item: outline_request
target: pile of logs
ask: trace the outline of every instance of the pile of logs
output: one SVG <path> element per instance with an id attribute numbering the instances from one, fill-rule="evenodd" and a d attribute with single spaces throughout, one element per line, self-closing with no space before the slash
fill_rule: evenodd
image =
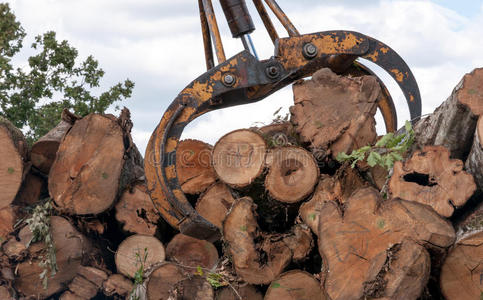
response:
<path id="1" fill-rule="evenodd" d="M 466 75 L 450 96 L 437 110 L 414 125 L 416 140 L 411 150 L 389 170 L 360 161 L 354 166 L 336 161 L 337 153 L 351 151 L 378 142 L 374 120 L 381 88 L 373 76 L 351 77 L 338 76 L 328 69 L 321 69 L 312 78 L 294 84 L 294 105 L 290 108 L 290 121 L 278 121 L 266 126 L 233 131 L 225 135 L 213 146 L 197 140 L 182 140 L 177 149 L 177 173 L 182 189 L 199 214 L 219 228 L 222 239 L 213 243 L 178 233 L 163 220 L 153 205 L 145 182 L 143 158 L 132 141 L 130 114 L 125 108 L 119 116 L 92 114 L 81 118 L 64 110 L 60 124 L 29 148 L 21 132 L 0 117 L 0 299 L 200 299 L 204 300 L 271 299 L 482 299 L 483 295 L 483 86 L 483 68 Z"/>

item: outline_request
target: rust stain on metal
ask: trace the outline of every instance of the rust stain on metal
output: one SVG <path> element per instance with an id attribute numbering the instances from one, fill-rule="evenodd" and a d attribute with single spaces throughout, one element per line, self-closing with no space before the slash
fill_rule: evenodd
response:
<path id="1" fill-rule="evenodd" d="M 386 47 L 382 47 L 381 49 L 380 47 L 380 51 L 384 54 L 387 54 L 388 53 L 390 49 Z"/>
<path id="2" fill-rule="evenodd" d="M 165 151 L 168 152 L 168 153 L 173 151 L 176 150 L 177 145 L 178 143 L 178 139 L 176 138 L 168 138 L 167 141 Z"/>
<path id="3" fill-rule="evenodd" d="M 379 53 L 380 52 L 376 51 L 371 54 L 369 55 L 367 55 L 364 57 L 374 62 L 376 62 L 378 59 Z"/>
<path id="4" fill-rule="evenodd" d="M 402 82 L 404 79 L 404 75 L 400 70 L 396 69 L 392 69 L 389 71 L 395 75 L 395 79 L 399 82 Z"/>
<path id="5" fill-rule="evenodd" d="M 414 102 L 414 96 L 412 95 L 410 95 L 410 101 L 413 102 Z"/>
<path id="6" fill-rule="evenodd" d="M 166 174 L 166 176 L 168 180 L 175 179 L 177 176 L 176 172 L 175 165 L 170 165 L 172 166 L 169 166 L 165 168 Z"/>

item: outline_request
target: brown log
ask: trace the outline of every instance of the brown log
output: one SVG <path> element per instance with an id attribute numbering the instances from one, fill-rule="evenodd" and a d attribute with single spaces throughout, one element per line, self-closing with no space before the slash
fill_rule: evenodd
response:
<path id="1" fill-rule="evenodd" d="M 189 300 L 193 299 L 200 300 L 214 300 L 214 292 L 213 288 L 209 282 L 203 277 L 199 276 L 193 276 L 195 277 L 185 279 L 176 283 L 170 293 L 169 299 L 182 300 Z"/>
<path id="2" fill-rule="evenodd" d="M 302 81 L 293 85 L 294 101 L 295 105 L 290 108 L 292 122 L 303 143 L 307 143 L 313 151 L 322 152 L 335 158 L 339 152 L 350 152 L 354 149 L 373 143 L 377 137 L 374 117 L 377 107 L 377 100 L 380 93 L 380 87 L 376 78 L 371 76 L 351 77 L 338 76 L 329 69 L 322 69 L 314 73 L 311 80 Z"/>
<path id="3" fill-rule="evenodd" d="M 245 129 L 241 129 L 229 133 L 222 137 L 215 145 L 213 151 L 212 163 L 218 178 L 227 184 L 235 188 L 242 188 L 251 184 L 255 179 L 261 175 L 265 165 L 265 159 L 267 146 L 265 141 L 262 136 L 254 131 Z"/>
<path id="4" fill-rule="evenodd" d="M 17 241 L 15 237 L 14 237 L 10 239 L 2 246 L 3 253 L 10 259 L 14 261 L 20 261 L 24 259 L 28 254 L 28 251 L 26 246 L 24 243 Z"/>
<path id="5" fill-rule="evenodd" d="M 197 267 L 201 267 L 207 269 L 212 269 L 217 265 L 219 257 L 218 256 L 218 252 L 214 245 L 208 241 L 196 239 L 186 235 L 181 234 L 177 234 L 168 244 L 166 248 L 166 256 L 168 260 L 175 262 L 183 266 L 192 267 L 187 270 L 195 274 L 197 271 Z"/>
<path id="6" fill-rule="evenodd" d="M 6 239 L 10 232 L 11 233 L 14 229 L 14 225 L 16 224 L 17 220 L 17 207 L 9 205 L 8 206 L 0 209 L 0 236 L 1 238 Z"/>
<path id="7" fill-rule="evenodd" d="M 289 203 L 295 203 L 302 200 L 312 193 L 319 177 L 319 169 L 317 163 L 311 153 L 300 147 L 286 146 L 288 147 L 277 147 L 269 152 L 266 159 L 269 170 L 268 174 L 265 179 L 265 186 L 271 197 L 282 202 Z"/>
<path id="8" fill-rule="evenodd" d="M 31 160 L 33 165 L 38 169 L 45 174 L 49 174 L 50 169 L 56 157 L 56 154 L 62 139 L 72 126 L 80 117 L 70 113 L 66 108 L 62 113 L 61 119 L 60 123 L 37 141 L 32 145 L 31 154 Z"/>
<path id="9" fill-rule="evenodd" d="M 414 153 L 409 160 L 403 163 L 399 161 L 395 163 L 392 177 L 389 182 L 389 191 L 393 197 L 397 197 L 405 200 L 418 202 L 430 206 L 443 217 L 450 217 L 453 213 L 455 207 L 463 206 L 476 190 L 476 186 L 471 175 L 463 171 L 463 161 L 456 159 L 450 159 L 450 154 L 449 150 L 441 146 L 426 146 L 421 150 Z"/>
<path id="10" fill-rule="evenodd" d="M 142 165 L 142 158 L 134 145 L 124 142 L 130 139 L 130 128 L 129 111 L 123 110 L 117 122 L 103 115 L 91 114 L 76 122 L 63 139 L 58 149 L 56 159 L 51 167 L 49 181 L 49 191 L 59 210 L 64 213 L 81 215 L 101 213 L 112 207 L 119 194 L 124 190 L 126 186 L 143 176 Z"/>
<path id="11" fill-rule="evenodd" d="M 240 298 L 243 300 L 263 300 L 263 294 L 257 290 L 253 285 L 244 285 L 242 286 L 224 287 L 216 291 L 215 300 L 240 300 Z M 234 288 L 236 291 L 235 293 Z"/>
<path id="12" fill-rule="evenodd" d="M 203 142 L 196 140 L 183 140 L 178 145 L 176 152 L 176 169 L 178 180 L 184 193 L 191 194 L 200 194 L 216 181 L 216 175 L 211 163 L 211 156 L 212 146 Z"/>
<path id="13" fill-rule="evenodd" d="M 301 261 L 307 259 L 309 254 L 313 247 L 313 240 L 312 235 L 309 228 L 304 224 L 299 224 L 294 226 L 291 230 L 283 239 L 284 243 L 291 249 L 292 253 L 292 257 L 293 261 Z"/>
<path id="14" fill-rule="evenodd" d="M 0 161 L 0 209 L 7 207 L 13 202 L 17 193 L 21 186 L 24 175 L 24 163 L 27 159 L 27 143 L 21 131 L 13 126 L 7 119 L 0 117 L 0 157 L 3 157 Z"/>
<path id="15" fill-rule="evenodd" d="M 280 274 L 289 263 L 292 255 L 290 248 L 281 240 L 271 241 L 269 236 L 264 238 L 259 229 L 255 216 L 255 206 L 250 198 L 247 197 L 236 200 L 225 220 L 223 226 L 223 234 L 224 240 L 227 244 L 236 273 L 245 281 L 252 284 L 267 284 Z M 261 253 L 262 252 L 267 255 L 262 259 Z M 259 241 L 260 245 L 256 245 L 255 240 Z"/>
<path id="16" fill-rule="evenodd" d="M 92 299 L 97 294 L 99 289 L 95 284 L 91 282 L 87 279 L 82 276 L 76 276 L 68 286 L 68 287 L 70 291 L 73 295 L 74 297 L 78 297 L 80 299 Z"/>
<path id="17" fill-rule="evenodd" d="M 123 224 L 123 230 L 133 233 L 148 235 L 154 235 L 156 231 L 159 218 L 159 213 L 155 208 L 146 188 L 145 184 L 137 183 L 132 188 L 125 190 L 115 208 L 116 212 L 115 216 L 116 220 Z"/>
<path id="18" fill-rule="evenodd" d="M 21 206 L 28 206 L 36 204 L 42 196 L 47 194 L 47 181 L 42 177 L 36 174 L 32 170 L 27 173 L 23 182 L 20 189 L 17 194 L 14 203 Z"/>
<path id="19" fill-rule="evenodd" d="M 480 205 L 479 209 L 464 220 L 458 227 L 456 243 L 449 253 L 442 267 L 440 281 L 441 290 L 446 300 L 453 300 L 480 299 L 483 294 L 483 283 L 482 279 L 483 273 L 483 205 Z"/>
<path id="20" fill-rule="evenodd" d="M 14 300 L 13 293 L 11 289 L 6 286 L 0 286 L 0 299 L 9 300 Z"/>
<path id="21" fill-rule="evenodd" d="M 149 276 L 146 288 L 146 292 L 148 300 L 161 300 L 168 299 L 170 292 L 174 287 L 176 283 L 186 278 L 183 272 L 183 269 L 176 264 L 167 262 L 156 268 Z"/>
<path id="22" fill-rule="evenodd" d="M 165 250 L 163 245 L 159 240 L 152 236 L 146 235 L 141 235 L 137 234 L 126 238 L 119 246 L 115 255 L 115 262 L 118 272 L 128 277 L 133 278 L 136 272 L 143 263 L 144 266 L 145 271 L 155 264 L 163 262 L 165 259 Z M 145 262 L 144 259 L 144 255 L 147 255 Z"/>
<path id="23" fill-rule="evenodd" d="M 335 175 L 331 176 L 324 174 L 321 175 L 320 180 L 314 193 L 311 199 L 300 206 L 299 214 L 302 219 L 312 230 L 317 236 L 318 234 L 319 217 L 321 209 L 324 203 L 330 201 L 335 201 L 341 204 L 345 203 L 352 193 L 361 188 L 368 185 L 367 184 L 354 169 L 349 166 L 345 166 L 347 167 L 339 169 Z"/>
<path id="24" fill-rule="evenodd" d="M 441 105 L 428 117 L 418 122 L 415 126 L 416 140 L 416 144 L 421 148 L 426 145 L 442 145 L 449 149 L 452 157 L 458 159 L 465 160 L 471 148 L 472 143 L 478 117 L 483 114 L 483 87 L 481 83 L 483 79 L 483 68 L 479 68 L 464 76 L 460 83 L 456 86 L 449 98 Z"/>
<path id="25" fill-rule="evenodd" d="M 132 281 L 125 277 L 120 274 L 114 274 L 109 276 L 107 280 L 103 283 L 103 291 L 106 296 L 112 296 L 117 295 L 124 298 L 121 299 L 126 299 L 129 295 L 133 289 L 133 285 Z"/>
<path id="26" fill-rule="evenodd" d="M 29 249 L 30 259 L 21 263 L 17 267 L 17 277 L 15 283 L 16 290 L 27 297 L 33 297 L 43 299 L 63 290 L 67 285 L 76 275 L 81 267 L 82 258 L 89 254 L 90 246 L 88 242 L 66 219 L 56 216 L 52 216 L 50 221 L 51 223 L 51 232 L 55 249 L 56 260 L 58 271 L 53 277 L 49 277 L 50 269 L 48 275 L 48 284 L 47 289 L 44 289 L 39 275 L 42 273 L 43 269 L 38 265 L 40 261 L 39 256 L 43 255 L 44 248 L 44 244 L 40 242 L 30 245 Z M 19 236 L 22 243 L 28 244 L 32 237 L 32 233 L 27 226 L 20 231 Z"/>
<path id="27" fill-rule="evenodd" d="M 269 148 L 277 147 L 290 146 L 290 145 L 295 146 L 299 145 L 297 132 L 296 132 L 294 127 L 291 122 L 285 121 L 287 122 L 276 123 L 270 124 L 257 129 L 261 134 L 266 141 Z"/>
<path id="28" fill-rule="evenodd" d="M 419 203 L 400 200 L 388 200 L 383 202 L 378 191 L 372 188 L 365 188 L 356 192 L 344 203 L 344 212 L 336 201 L 325 202 L 321 209 L 318 240 L 319 250 L 324 262 L 324 286 L 331 299 L 353 299 L 385 297 L 389 299 L 417 299 L 427 282 L 430 270 L 429 255 L 420 244 L 443 248 L 447 248 L 454 242 L 455 234 L 453 226 L 428 207 Z"/>
<path id="29" fill-rule="evenodd" d="M 476 128 L 472 147 L 465 164 L 466 170 L 471 174 L 472 174 L 478 187 L 478 189 L 483 190 L 483 116 L 480 116 L 477 124 L 477 128 Z"/>
<path id="30" fill-rule="evenodd" d="M 61 295 L 59 299 L 62 300 L 86 300 L 91 298 L 86 298 L 79 296 L 75 294 L 70 291 L 66 291 Z"/>
<path id="31" fill-rule="evenodd" d="M 222 227 L 222 223 L 225 219 L 226 215 L 234 201 L 234 197 L 233 196 L 230 188 L 225 184 L 221 182 L 217 182 L 208 188 L 205 193 L 200 196 L 196 204 L 195 208 L 198 213 L 207 220 L 216 226 L 221 229 Z"/>
<path id="32" fill-rule="evenodd" d="M 328 300 L 320 286 L 320 282 L 315 279 L 311 274 L 300 270 L 292 270 L 282 274 L 271 283 L 267 291 L 264 300 L 279 300 L 283 299 L 290 300 Z"/>

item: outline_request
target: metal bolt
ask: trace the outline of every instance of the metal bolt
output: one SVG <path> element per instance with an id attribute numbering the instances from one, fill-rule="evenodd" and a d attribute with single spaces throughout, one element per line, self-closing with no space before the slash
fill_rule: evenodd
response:
<path id="1" fill-rule="evenodd" d="M 230 74 L 226 74 L 223 78 L 223 84 L 227 86 L 232 86 L 234 85 L 236 80 L 234 76 Z"/>
<path id="2" fill-rule="evenodd" d="M 280 73 L 279 68 L 277 66 L 271 65 L 273 66 L 268 66 L 266 69 L 266 73 L 269 78 L 274 79 L 278 77 L 279 77 Z"/>
<path id="3" fill-rule="evenodd" d="M 318 50 L 316 46 L 311 43 L 308 43 L 303 46 L 303 54 L 305 58 L 310 59 L 314 58 L 317 56 L 318 52 Z"/>

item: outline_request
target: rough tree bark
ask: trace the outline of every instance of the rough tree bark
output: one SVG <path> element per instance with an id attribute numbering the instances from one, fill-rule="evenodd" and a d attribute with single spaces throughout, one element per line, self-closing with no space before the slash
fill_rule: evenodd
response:
<path id="1" fill-rule="evenodd" d="M 187 270 L 192 273 L 196 273 L 198 266 L 208 269 L 214 268 L 217 264 L 219 259 L 217 250 L 213 244 L 207 241 L 194 238 L 181 234 L 177 234 L 168 244 L 166 248 L 166 255 L 168 260 L 175 262 L 183 266 L 188 267 Z"/>
<path id="2" fill-rule="evenodd" d="M 480 190 L 483 190 L 483 116 L 480 116 L 475 133 L 472 147 L 465 164 L 466 168 L 469 173 L 473 175 L 475 182 Z"/>
<path id="3" fill-rule="evenodd" d="M 31 154 L 31 160 L 33 165 L 45 174 L 49 174 L 50 169 L 55 159 L 58 148 L 62 139 L 72 126 L 80 117 L 75 115 L 71 113 L 66 109 L 64 109 L 61 116 L 61 121 L 56 127 L 51 130 L 32 145 Z"/>
<path id="4" fill-rule="evenodd" d="M 124 190 L 126 186 L 143 177 L 142 158 L 137 149 L 132 143 L 130 132 L 132 125 L 129 111 L 125 108 L 118 119 L 107 116 L 92 114 L 76 122 L 60 144 L 55 161 L 50 170 L 49 185 L 49 191 L 57 206 L 58 210 L 64 213 L 81 215 L 101 213 L 112 207 L 119 194 Z"/>
<path id="5" fill-rule="evenodd" d="M 321 284 L 309 273 L 299 270 L 292 270 L 282 274 L 270 284 L 264 298 L 266 300 L 278 300 L 282 299 L 287 300 L 325 300 L 327 299 L 324 292 L 321 288 Z"/>
<path id="6" fill-rule="evenodd" d="M 154 235 L 156 232 L 158 222 L 160 217 L 158 212 L 155 208 L 144 183 L 136 183 L 133 187 L 125 190 L 115 208 L 116 212 L 115 216 L 116 220 L 123 224 L 123 230 L 133 233 L 148 235 Z"/>
<path id="7" fill-rule="evenodd" d="M 301 141 L 308 144 L 312 151 L 329 155 L 335 158 L 339 152 L 349 152 L 353 149 L 373 143 L 377 137 L 374 118 L 377 108 L 377 100 L 380 93 L 380 87 L 376 78 L 371 76 L 351 77 L 338 76 L 329 69 L 322 69 L 314 73 L 311 80 L 302 81 L 293 85 L 294 99 L 295 105 L 290 108 L 292 122 L 295 126 L 295 130 L 300 136 Z"/>
<path id="8" fill-rule="evenodd" d="M 196 204 L 195 208 L 198 213 L 207 220 L 216 226 L 221 229 L 222 227 L 222 223 L 225 218 L 227 213 L 231 207 L 232 203 L 234 202 L 234 198 L 229 187 L 225 184 L 221 182 L 217 182 L 208 188 L 205 193 L 200 196 Z"/>
<path id="9" fill-rule="evenodd" d="M 300 147 L 285 146 L 287 147 L 279 147 L 275 148 L 268 153 L 266 161 L 269 169 L 268 173 L 265 179 L 265 186 L 271 197 L 279 201 L 287 203 L 295 203 L 302 200 L 312 193 L 319 177 L 319 169 L 317 163 L 311 153 Z"/>
<path id="10" fill-rule="evenodd" d="M 464 76 L 460 83 L 456 86 L 449 98 L 429 116 L 418 122 L 415 126 L 416 140 L 416 144 L 421 148 L 425 145 L 440 145 L 444 146 L 450 150 L 451 157 L 460 159 L 464 161 L 470 151 L 477 122 L 478 116 L 483 114 L 483 83 L 483 68 L 479 68 Z"/>
<path id="11" fill-rule="evenodd" d="M 179 182 L 184 193 L 191 194 L 200 194 L 216 181 L 216 175 L 211 163 L 211 156 L 212 146 L 203 142 L 196 140 L 183 140 L 178 145 L 176 152 L 176 169 Z"/>
<path id="12" fill-rule="evenodd" d="M 155 264 L 163 262 L 165 259 L 165 250 L 163 245 L 159 240 L 152 236 L 148 235 L 141 235 L 137 234 L 126 238 L 119 246 L 115 255 L 115 262 L 118 273 L 120 273 L 133 279 L 136 272 L 143 263 L 145 271 Z"/>
<path id="13" fill-rule="evenodd" d="M 377 190 L 370 188 L 365 188 L 354 193 L 345 203 L 343 213 L 340 205 L 334 201 L 327 202 L 321 207 L 318 239 L 319 251 L 324 261 L 324 286 L 331 299 L 353 299 L 385 297 L 392 299 L 418 299 L 429 277 L 430 263 L 428 252 L 418 243 L 444 248 L 448 247 L 454 243 L 455 233 L 451 224 L 425 205 L 401 200 L 391 200 L 383 202 Z"/>
<path id="14" fill-rule="evenodd" d="M 463 162 L 458 159 L 450 159 L 450 154 L 449 150 L 442 146 L 427 146 L 420 150 L 414 152 L 410 159 L 403 163 L 399 161 L 395 163 L 392 176 L 389 182 L 389 190 L 392 196 L 405 200 L 417 202 L 431 206 L 436 212 L 445 217 L 450 217 L 453 213 L 455 208 L 463 206 L 476 190 L 476 186 L 472 176 L 463 170 Z"/>
<path id="15" fill-rule="evenodd" d="M 252 130 L 240 129 L 229 133 L 222 137 L 215 145 L 213 151 L 212 163 L 218 178 L 227 184 L 235 188 L 242 188 L 251 184 L 255 179 L 261 175 L 265 165 L 265 159 L 267 146 L 265 141 L 261 135 Z"/>
<path id="16" fill-rule="evenodd" d="M 33 297 L 43 299 L 63 290 L 67 284 L 69 284 L 79 271 L 81 264 L 83 258 L 88 255 L 91 247 L 87 239 L 78 232 L 66 219 L 56 216 L 52 216 L 50 221 L 51 223 L 51 232 L 55 249 L 56 262 L 58 270 L 54 276 L 50 278 L 50 269 L 47 274 L 48 280 L 47 290 L 43 288 L 40 276 L 44 269 L 39 266 L 40 257 L 44 255 L 45 248 L 44 244 L 40 242 L 33 244 L 28 247 L 29 259 L 18 264 L 17 267 L 17 277 L 15 283 L 16 290 L 27 297 Z M 20 231 L 19 236 L 20 240 L 24 245 L 28 245 L 33 235 L 29 228 L 25 227 Z"/>

